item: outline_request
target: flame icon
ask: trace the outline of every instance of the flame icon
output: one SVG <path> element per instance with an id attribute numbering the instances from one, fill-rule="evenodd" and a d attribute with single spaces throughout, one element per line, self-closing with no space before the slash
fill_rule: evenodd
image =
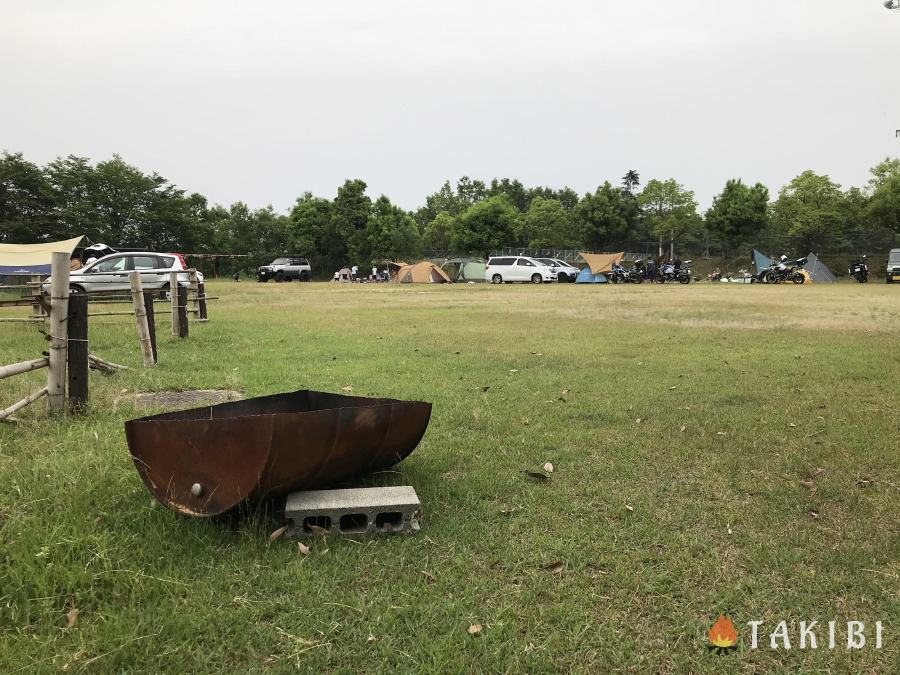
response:
<path id="1" fill-rule="evenodd" d="M 716 647 L 721 648 L 730 648 L 736 646 L 738 635 L 731 620 L 720 614 L 720 616 L 710 629 L 708 635 L 710 643 Z"/>

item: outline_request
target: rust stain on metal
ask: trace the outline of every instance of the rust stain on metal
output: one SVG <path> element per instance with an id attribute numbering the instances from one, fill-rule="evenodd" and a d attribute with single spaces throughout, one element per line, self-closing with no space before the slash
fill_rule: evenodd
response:
<path id="1" fill-rule="evenodd" d="M 227 513 L 243 505 L 300 490 L 323 488 L 354 476 L 392 466 L 410 454 L 422 439 L 429 423 L 432 405 L 423 402 L 368 398 L 303 390 L 139 418 L 125 423 L 127 440 L 136 468 L 150 491 L 165 505 L 188 516 L 211 517 Z"/>

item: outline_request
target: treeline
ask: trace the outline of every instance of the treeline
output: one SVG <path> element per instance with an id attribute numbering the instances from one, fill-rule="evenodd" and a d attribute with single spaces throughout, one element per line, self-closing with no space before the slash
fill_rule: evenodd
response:
<path id="1" fill-rule="evenodd" d="M 384 195 L 373 200 L 362 180 L 347 180 L 332 199 L 304 193 L 286 216 L 269 207 L 253 210 L 239 201 L 228 207 L 210 205 L 204 196 L 184 191 L 157 174 L 146 174 L 117 157 L 94 164 L 73 155 L 39 166 L 14 153 L 0 155 L 0 242 L 27 243 L 86 235 L 90 240 L 115 246 L 195 253 L 249 254 L 240 264 L 247 270 L 274 256 L 290 252 L 310 257 L 317 272 L 326 274 L 344 264 L 416 259 L 424 255 L 481 254 L 508 247 L 648 251 L 674 242 L 680 251 L 729 256 L 756 246 L 778 253 L 833 252 L 843 250 L 880 252 L 894 246 L 900 234 L 900 159 L 888 159 L 873 168 L 867 186 L 843 189 L 828 177 L 808 170 L 795 178 L 772 199 L 766 186 L 730 179 L 704 215 L 699 212 L 695 194 L 673 179 L 642 182 L 638 171 L 630 170 L 617 183 L 605 182 L 592 192 L 581 196 L 570 188 L 526 187 L 518 179 L 495 179 L 488 183 L 466 177 L 445 184 L 414 212 L 403 210 Z"/>

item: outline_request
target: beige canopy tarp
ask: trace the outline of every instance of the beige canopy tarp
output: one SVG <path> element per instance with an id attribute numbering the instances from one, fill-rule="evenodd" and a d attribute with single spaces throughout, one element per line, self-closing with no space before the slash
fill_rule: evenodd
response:
<path id="1" fill-rule="evenodd" d="M 414 264 L 401 267 L 393 278 L 393 283 L 449 283 L 450 279 L 444 271 L 433 263 L 425 261 Z"/>
<path id="2" fill-rule="evenodd" d="M 595 254 L 581 253 L 580 256 L 588 265 L 592 274 L 604 274 L 611 271 L 613 264 L 617 264 L 621 262 L 624 257 L 624 253 L 609 254 Z"/>
<path id="3" fill-rule="evenodd" d="M 33 244 L 0 244 L 0 274 L 49 274 L 53 252 L 65 252 L 70 256 L 83 237 L 79 236 L 68 240 Z"/>

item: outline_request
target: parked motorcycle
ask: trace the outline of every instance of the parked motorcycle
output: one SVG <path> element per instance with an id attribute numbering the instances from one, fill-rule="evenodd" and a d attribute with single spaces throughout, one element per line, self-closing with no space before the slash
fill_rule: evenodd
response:
<path id="1" fill-rule="evenodd" d="M 628 269 L 619 264 L 613 264 L 611 271 L 608 276 L 610 282 L 615 283 L 643 283 L 644 279 L 642 270 L 638 267 Z"/>
<path id="2" fill-rule="evenodd" d="M 669 282 L 678 282 L 682 284 L 688 284 L 691 282 L 692 260 L 686 260 L 677 266 L 671 262 L 662 263 L 657 273 L 656 282 L 662 284 Z"/>
<path id="3" fill-rule="evenodd" d="M 802 258 L 792 261 L 790 261 L 783 257 L 781 261 L 774 263 L 769 267 L 761 271 L 756 279 L 761 282 L 773 284 L 781 283 L 790 281 L 796 284 L 803 284 L 806 279 L 805 275 L 800 271 L 807 262 L 807 258 Z"/>
<path id="4" fill-rule="evenodd" d="M 849 275 L 857 280 L 858 283 L 867 283 L 869 271 L 866 261 L 866 257 L 865 254 L 862 258 L 855 260 L 849 264 Z"/>

